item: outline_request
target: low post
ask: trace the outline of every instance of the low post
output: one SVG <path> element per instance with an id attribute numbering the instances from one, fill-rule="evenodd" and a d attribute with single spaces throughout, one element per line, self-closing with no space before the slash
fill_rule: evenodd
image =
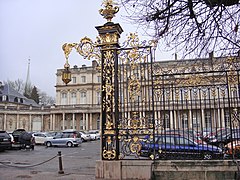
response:
<path id="1" fill-rule="evenodd" d="M 58 174 L 64 174 L 62 162 L 61 151 L 58 151 L 59 163 L 59 169 Z"/>

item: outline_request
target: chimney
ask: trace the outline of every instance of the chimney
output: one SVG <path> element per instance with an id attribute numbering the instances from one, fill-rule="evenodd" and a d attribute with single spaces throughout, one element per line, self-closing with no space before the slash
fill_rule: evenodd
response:
<path id="1" fill-rule="evenodd" d="M 209 59 L 212 60 L 214 56 L 214 52 L 212 51 L 213 52 L 209 53 Z"/>

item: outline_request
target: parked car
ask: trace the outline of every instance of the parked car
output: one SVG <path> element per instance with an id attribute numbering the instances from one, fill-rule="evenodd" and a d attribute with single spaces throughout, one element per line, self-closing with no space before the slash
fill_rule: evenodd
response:
<path id="1" fill-rule="evenodd" d="M 234 156 L 236 158 L 240 158 L 240 141 L 235 141 L 231 142 L 225 145 L 225 149 L 226 157 L 230 157 Z"/>
<path id="2" fill-rule="evenodd" d="M 33 151 L 35 144 L 35 139 L 32 135 L 32 133 L 29 133 L 24 130 L 26 129 L 17 129 L 12 132 L 13 139 L 12 148 L 15 149 L 15 148 L 20 149 L 32 149 Z"/>
<path id="3" fill-rule="evenodd" d="M 34 139 L 35 137 L 35 142 L 36 144 L 40 144 L 43 145 L 45 141 L 49 140 L 47 139 L 51 139 L 54 137 L 49 134 L 50 133 L 44 132 L 36 132 L 34 133 L 33 134 Z"/>
<path id="4" fill-rule="evenodd" d="M 0 131 L 0 151 L 3 151 L 7 149 L 11 149 L 12 145 L 11 138 L 9 134 L 5 131 Z"/>
<path id="5" fill-rule="evenodd" d="M 90 134 L 85 133 L 84 131 L 80 131 L 79 133 L 81 134 L 81 138 L 83 142 L 86 142 L 91 140 L 91 138 Z"/>
<path id="6" fill-rule="evenodd" d="M 155 142 L 150 140 L 150 141 L 146 139 L 146 140 L 142 141 L 142 145 L 140 155 L 148 157 L 158 159 L 169 159 L 174 158 L 174 159 L 178 158 L 187 159 L 209 159 L 218 158 L 224 155 L 222 149 L 215 146 L 209 145 L 199 144 L 188 138 L 184 136 L 173 134 L 168 134 L 166 135 L 160 135 L 155 137 Z"/>
<path id="7" fill-rule="evenodd" d="M 96 140 L 100 139 L 100 134 L 98 130 L 90 130 L 85 133 L 88 134 L 89 134 L 91 138 L 91 140 Z"/>
<path id="8" fill-rule="evenodd" d="M 183 136 L 188 138 L 199 144 L 206 144 L 206 142 L 201 139 L 200 133 L 198 133 L 198 132 L 194 130 L 184 129 L 177 129 L 173 130 L 174 129 L 170 130 L 166 130 L 159 134 L 162 135 L 173 134 Z"/>
<path id="9" fill-rule="evenodd" d="M 46 140 L 44 143 L 47 147 L 56 146 L 60 146 L 75 147 L 80 146 L 78 145 L 82 143 L 81 135 L 78 131 L 71 129 L 67 130 L 65 130 L 61 132 L 60 132 L 55 136 L 51 139 Z"/>
<path id="10" fill-rule="evenodd" d="M 213 145 L 215 145 L 221 148 L 224 148 L 224 146 L 233 141 L 240 140 L 240 129 L 235 129 L 229 130 L 231 129 L 225 129 L 227 130 L 219 131 L 216 135 L 216 136 L 210 139 L 208 139 L 207 143 Z"/>

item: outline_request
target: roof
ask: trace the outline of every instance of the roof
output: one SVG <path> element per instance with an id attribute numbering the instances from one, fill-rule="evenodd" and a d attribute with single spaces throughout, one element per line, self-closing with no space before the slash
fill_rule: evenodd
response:
<path id="1" fill-rule="evenodd" d="M 4 84 L 0 83 L 0 102 L 5 100 L 1 97 L 6 96 L 6 100 L 4 101 L 8 102 L 17 103 L 17 104 L 30 105 L 40 107 L 38 106 L 41 106 L 34 101 L 35 100 L 29 99 L 14 89 L 12 88 L 7 84 L 3 85 Z"/>

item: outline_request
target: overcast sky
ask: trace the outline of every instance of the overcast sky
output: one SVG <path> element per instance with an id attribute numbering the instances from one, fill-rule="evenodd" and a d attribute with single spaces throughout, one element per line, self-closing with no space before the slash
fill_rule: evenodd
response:
<path id="1" fill-rule="evenodd" d="M 0 0 L 0 81 L 5 81 L 9 80 L 14 81 L 21 78 L 25 83 L 27 74 L 28 59 L 30 58 L 30 80 L 32 84 L 49 95 L 55 98 L 55 93 L 56 75 L 57 69 L 63 68 L 65 61 L 64 54 L 62 50 L 62 45 L 67 42 L 70 43 L 77 42 L 86 35 L 94 41 L 98 34 L 95 26 L 103 25 L 107 21 L 99 14 L 98 10 L 102 8 L 102 0 Z M 136 26 L 131 25 L 124 17 L 124 11 L 122 8 L 119 13 L 113 18 L 113 22 L 120 23 L 124 31 L 120 38 L 125 38 L 129 32 L 138 32 L 140 37 L 141 35 L 140 29 Z M 79 55 L 73 51 L 68 59 L 71 66 L 76 65 L 80 66 L 83 64 L 91 65 L 89 61 L 85 60 Z M 161 56 L 162 59 L 172 59 L 173 55 L 170 53 L 166 53 Z"/>

